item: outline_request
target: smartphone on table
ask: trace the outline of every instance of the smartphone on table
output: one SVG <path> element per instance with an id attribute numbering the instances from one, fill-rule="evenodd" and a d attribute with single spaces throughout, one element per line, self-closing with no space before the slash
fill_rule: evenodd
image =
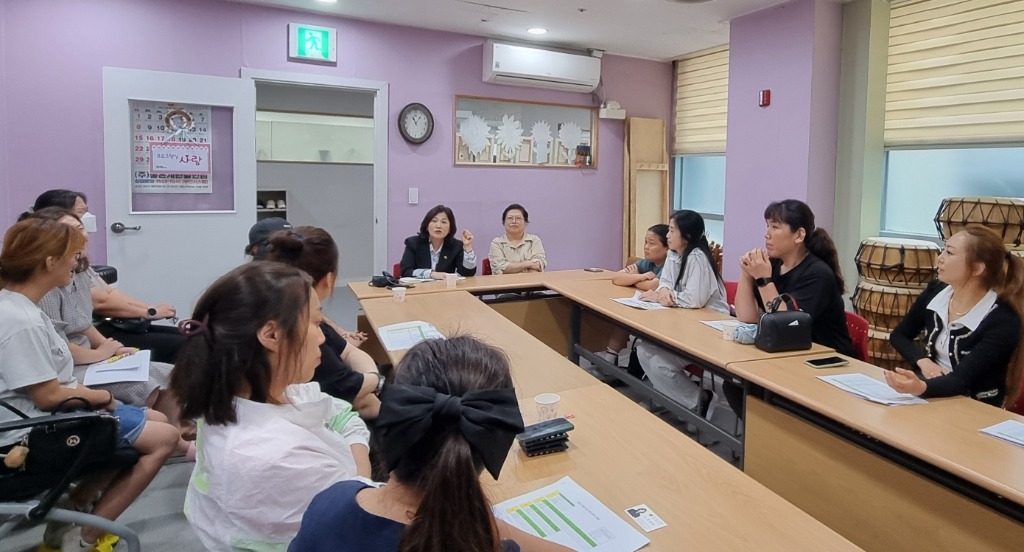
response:
<path id="1" fill-rule="evenodd" d="M 819 369 L 837 367 L 848 365 L 850 363 L 847 359 L 837 356 L 829 356 L 820 358 L 808 359 L 803 362 L 813 368 Z"/>

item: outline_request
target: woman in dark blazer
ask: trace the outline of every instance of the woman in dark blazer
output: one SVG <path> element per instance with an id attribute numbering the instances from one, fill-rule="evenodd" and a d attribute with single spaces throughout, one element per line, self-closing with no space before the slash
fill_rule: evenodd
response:
<path id="1" fill-rule="evenodd" d="M 473 236 L 468 230 L 463 230 L 461 241 L 454 237 L 457 231 L 455 218 L 451 209 L 443 205 L 439 205 L 429 210 L 420 225 L 419 234 L 406 239 L 404 252 L 400 265 L 401 277 L 409 277 L 443 279 L 446 273 L 457 273 L 463 276 L 473 276 L 476 272 L 476 255 L 472 248 Z"/>

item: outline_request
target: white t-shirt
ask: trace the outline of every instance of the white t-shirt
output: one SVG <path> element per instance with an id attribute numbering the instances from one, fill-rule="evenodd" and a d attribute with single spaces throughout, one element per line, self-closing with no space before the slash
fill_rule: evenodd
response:
<path id="1" fill-rule="evenodd" d="M 56 379 L 63 387 L 76 388 L 78 383 L 73 374 L 73 360 L 67 344 L 60 338 L 46 314 L 22 294 L 4 289 L 0 291 L 0 398 L 31 417 L 47 414 L 38 409 L 26 393 L 24 387 Z M 28 430 L 0 433 L 0 447 L 17 442 Z M 13 421 L 20 418 L 5 408 L 0 407 L 0 422 Z"/>

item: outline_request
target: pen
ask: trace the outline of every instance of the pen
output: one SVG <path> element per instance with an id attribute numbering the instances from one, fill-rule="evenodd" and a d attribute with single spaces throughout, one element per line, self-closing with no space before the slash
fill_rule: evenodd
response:
<path id="1" fill-rule="evenodd" d="M 123 354 L 117 355 L 111 357 L 103 362 L 106 363 L 112 363 L 131 355 L 131 353 L 127 353 Z"/>

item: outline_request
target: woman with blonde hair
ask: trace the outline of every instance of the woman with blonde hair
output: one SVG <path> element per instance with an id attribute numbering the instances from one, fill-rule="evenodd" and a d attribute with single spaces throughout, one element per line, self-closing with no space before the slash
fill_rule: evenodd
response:
<path id="1" fill-rule="evenodd" d="M 892 344 L 917 372 L 901 369 L 885 373 L 887 383 L 898 391 L 925 397 L 965 395 L 996 406 L 1012 407 L 1019 398 L 1024 351 L 1021 346 L 1024 299 L 1024 260 L 1010 253 L 996 233 L 985 227 L 972 225 L 953 235 L 938 258 L 938 276 L 919 297 L 890 337 Z M 924 334 L 924 350 L 914 340 Z"/>

